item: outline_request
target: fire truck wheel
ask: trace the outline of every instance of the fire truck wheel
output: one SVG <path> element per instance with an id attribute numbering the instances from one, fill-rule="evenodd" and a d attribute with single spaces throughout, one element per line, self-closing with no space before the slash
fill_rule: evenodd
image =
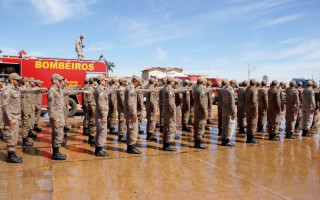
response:
<path id="1" fill-rule="evenodd" d="M 71 117 L 75 115 L 77 111 L 77 104 L 75 100 L 70 98 L 69 101 L 69 109 L 68 116 Z"/>

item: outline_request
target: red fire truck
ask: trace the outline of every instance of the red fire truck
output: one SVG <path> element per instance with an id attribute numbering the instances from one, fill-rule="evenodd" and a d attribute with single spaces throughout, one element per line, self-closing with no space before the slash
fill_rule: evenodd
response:
<path id="1" fill-rule="evenodd" d="M 96 60 L 87 60 L 79 61 L 75 59 L 63 58 L 58 58 L 23 56 L 24 51 L 20 51 L 20 56 L 9 56 L 5 55 L 0 58 L 0 77 L 4 78 L 7 81 L 9 74 L 15 72 L 19 74 L 23 77 L 32 77 L 36 80 L 40 80 L 43 81 L 42 87 L 51 88 L 51 74 L 58 73 L 64 77 L 69 81 L 68 86 L 83 86 L 85 78 L 88 77 L 97 76 L 101 74 L 106 75 L 107 71 L 107 62 L 103 60 L 100 61 Z M 76 96 L 70 96 L 69 116 L 73 116 L 81 107 L 81 94 Z M 47 95 L 44 94 L 42 103 L 43 108 L 47 108 Z"/>

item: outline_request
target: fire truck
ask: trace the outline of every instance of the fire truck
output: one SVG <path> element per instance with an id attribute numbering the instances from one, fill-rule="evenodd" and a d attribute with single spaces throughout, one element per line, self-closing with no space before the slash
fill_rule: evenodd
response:
<path id="1" fill-rule="evenodd" d="M 13 56 L 3 55 L 0 59 L 0 77 L 4 78 L 8 83 L 8 77 L 10 73 L 17 73 L 23 77 L 32 77 L 36 80 L 40 80 L 43 81 L 42 87 L 51 88 L 51 74 L 58 73 L 64 77 L 68 79 L 68 86 L 83 86 L 86 77 L 95 77 L 99 75 L 106 75 L 107 71 L 107 63 L 104 59 L 98 60 L 86 60 L 80 61 L 76 59 L 62 58 L 38 57 L 28 56 L 24 56 L 25 52 L 20 50 L 19 56 Z M 81 110 L 81 95 L 70 96 L 69 111 L 69 116 L 73 116 L 78 110 Z M 47 95 L 43 93 L 43 99 L 42 103 L 43 111 L 46 110 L 47 104 Z"/>

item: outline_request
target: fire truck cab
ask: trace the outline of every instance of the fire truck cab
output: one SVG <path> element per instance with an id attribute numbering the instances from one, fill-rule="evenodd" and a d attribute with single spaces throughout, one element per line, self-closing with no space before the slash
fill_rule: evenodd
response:
<path id="1" fill-rule="evenodd" d="M 42 87 L 51 88 L 51 74 L 58 73 L 64 77 L 68 79 L 68 86 L 83 86 L 86 77 L 95 77 L 101 74 L 106 76 L 107 70 L 107 62 L 104 60 L 86 60 L 80 61 L 76 59 L 62 58 L 39 57 L 27 56 L 29 57 L 23 56 L 23 52 L 21 51 L 19 56 L 11 56 L 5 55 L 0 58 L 0 77 L 4 78 L 7 83 L 8 81 L 8 77 L 10 73 L 17 73 L 23 77 L 32 77 L 36 80 L 40 80 L 43 81 Z M 81 109 L 81 95 L 70 96 L 69 111 L 69 116 L 73 116 L 77 111 Z M 43 96 L 42 106 L 46 112 L 47 108 L 47 96 L 45 93 Z"/>

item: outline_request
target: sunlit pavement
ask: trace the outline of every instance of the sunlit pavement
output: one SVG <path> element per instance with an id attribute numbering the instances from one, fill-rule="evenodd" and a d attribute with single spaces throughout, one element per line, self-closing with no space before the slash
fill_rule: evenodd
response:
<path id="1" fill-rule="evenodd" d="M 137 148 L 142 151 L 141 155 L 126 154 L 126 144 L 117 142 L 117 136 L 108 134 L 105 146 L 110 157 L 104 158 L 94 156 L 94 147 L 88 144 L 88 136 L 82 136 L 82 121 L 78 119 L 69 120 L 73 125 L 71 130 L 68 134 L 66 147 L 60 148 L 60 152 L 67 154 L 67 161 L 51 161 L 51 129 L 44 120 L 42 124 L 43 132 L 38 135 L 38 139 L 32 140 L 35 147 L 21 148 L 21 136 L 16 154 L 23 157 L 23 164 L 10 164 L 6 162 L 6 143 L 2 140 L 0 144 L 0 199 L 97 199 L 320 199 L 320 168 L 319 135 L 318 130 L 314 130 L 311 138 L 301 137 L 300 131 L 298 139 L 284 139 L 284 133 L 281 133 L 281 142 L 267 141 L 267 134 L 257 133 L 256 138 L 261 142 L 257 145 L 245 143 L 245 135 L 237 135 L 233 137 L 236 147 L 223 147 L 218 139 L 217 133 L 216 114 L 214 116 L 211 132 L 207 131 L 203 140 L 204 144 L 210 148 L 206 150 L 194 149 L 192 133 L 178 131 L 178 135 L 183 136 L 174 144 L 178 151 L 173 153 L 162 151 L 162 135 L 157 128 L 158 143 L 146 141 L 146 133 L 139 135 Z M 145 130 L 146 122 L 143 122 L 142 129 Z"/>

